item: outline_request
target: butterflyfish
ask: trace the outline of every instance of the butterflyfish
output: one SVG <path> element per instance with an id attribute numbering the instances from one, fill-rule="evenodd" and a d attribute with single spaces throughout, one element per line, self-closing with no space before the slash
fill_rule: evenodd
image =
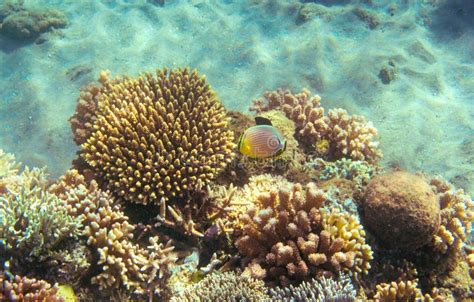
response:
<path id="1" fill-rule="evenodd" d="M 256 125 L 246 129 L 239 139 L 238 146 L 239 152 L 251 158 L 265 158 L 277 156 L 283 153 L 286 147 L 286 141 L 282 134 L 272 124 L 270 120 L 262 117 L 256 117 L 255 119 Z"/>

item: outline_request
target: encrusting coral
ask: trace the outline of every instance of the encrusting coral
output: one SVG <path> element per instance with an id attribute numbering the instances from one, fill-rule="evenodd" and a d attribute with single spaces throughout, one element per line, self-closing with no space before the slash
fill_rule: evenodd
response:
<path id="1" fill-rule="evenodd" d="M 321 209 L 326 201 L 327 196 L 312 183 L 305 186 L 293 184 L 286 188 L 281 188 L 260 194 L 256 199 L 253 206 L 240 218 L 243 224 L 242 236 L 237 239 L 236 244 L 240 254 L 244 256 L 243 262 L 251 276 L 261 279 L 274 280 L 283 285 L 309 279 L 322 272 L 338 272 L 342 270 L 347 270 L 356 274 L 362 272 L 366 273 L 370 267 L 369 262 L 372 258 L 372 252 L 370 248 L 365 242 L 365 234 L 359 223 L 348 214 L 335 212 L 328 213 Z"/>
<path id="2" fill-rule="evenodd" d="M 65 302 L 65 300 L 57 295 L 58 289 L 56 286 L 52 286 L 46 281 L 27 278 L 16 275 L 10 280 L 4 277 L 3 274 L 0 274 L 0 301 L 10 302 L 19 301 L 50 302 Z"/>
<path id="3" fill-rule="evenodd" d="M 438 177 L 431 178 L 430 184 L 438 197 L 441 210 L 441 220 L 440 227 L 434 235 L 431 244 L 436 250 L 442 253 L 446 253 L 450 249 L 457 251 L 461 250 L 465 241 L 471 232 L 472 223 L 474 219 L 474 203 L 468 195 L 461 189 L 457 190 L 450 184 Z"/>
<path id="4" fill-rule="evenodd" d="M 303 281 L 299 286 L 280 287 L 274 289 L 270 289 L 270 296 L 272 297 L 272 301 L 291 302 L 310 302 L 342 301 L 347 302 L 356 301 L 356 291 L 353 286 L 351 280 L 347 275 L 342 274 L 336 279 L 323 277 L 319 278 L 315 278 L 308 282 Z"/>
<path id="5" fill-rule="evenodd" d="M 243 275 L 238 275 L 233 272 L 227 272 L 223 273 L 212 273 L 196 284 L 191 286 L 178 295 L 171 299 L 172 302 L 183 302 L 216 301 L 236 302 L 241 301 L 270 301 L 267 293 L 267 289 L 262 281 Z"/>
<path id="6" fill-rule="evenodd" d="M 128 222 L 128 217 L 124 215 L 120 207 L 107 192 L 101 191 L 95 181 L 87 185 L 83 177 L 75 170 L 70 170 L 56 183 L 50 187 L 50 191 L 62 199 L 69 214 L 83 219 L 84 233 L 87 238 L 87 244 L 97 251 L 99 258 L 97 263 L 101 268 L 99 272 L 92 277 L 91 282 L 98 285 L 102 289 L 115 289 L 124 288 L 131 292 L 140 294 L 145 293 L 152 294 L 161 290 L 164 285 L 170 266 L 175 259 L 169 255 L 173 248 L 169 243 L 165 245 L 159 243 L 158 237 L 149 237 L 150 244 L 146 249 L 132 242 L 135 227 Z"/>
<path id="7" fill-rule="evenodd" d="M 88 123 L 93 122 L 93 129 L 88 138 L 81 146 L 81 155 L 94 171 L 98 179 L 104 182 L 106 186 L 113 194 L 131 202 L 146 204 L 152 203 L 159 204 L 162 199 L 167 200 L 175 196 L 183 197 L 187 192 L 200 188 L 216 175 L 232 159 L 234 146 L 232 132 L 228 130 L 226 112 L 216 95 L 204 78 L 199 76 L 197 72 L 186 69 L 168 70 L 157 70 L 156 78 L 148 73 L 133 79 L 127 78 L 111 81 L 102 78 L 104 88 L 97 98 L 97 108 L 95 116 L 83 119 Z M 75 124 L 76 134 L 79 129 L 83 129 L 83 135 L 87 135 L 88 127 Z M 82 120 L 76 116 L 75 121 Z"/>
<path id="8" fill-rule="evenodd" d="M 389 247 L 410 250 L 417 249 L 430 242 L 440 226 L 440 208 L 438 199 L 425 179 L 417 175 L 402 171 L 395 171 L 378 175 L 372 179 L 367 187 L 365 197 L 362 203 L 364 223 L 377 237 L 384 244 Z"/>
<path id="9" fill-rule="evenodd" d="M 350 115 L 343 109 L 331 109 L 325 117 L 324 113 L 324 109 L 320 104 L 321 98 L 317 95 L 310 98 L 310 92 L 306 89 L 297 94 L 293 95 L 290 91 L 280 89 L 276 91 L 265 93 L 263 98 L 255 100 L 249 109 L 259 114 L 274 109 L 284 111 L 287 117 L 295 122 L 296 128 L 295 136 L 302 145 L 306 147 L 307 151 L 319 153 L 317 155 L 328 157 L 332 159 L 349 158 L 356 160 L 362 160 L 373 162 L 382 156 L 381 152 L 378 148 L 377 131 L 373 126 L 371 122 L 367 122 L 363 116 L 354 115 Z"/>

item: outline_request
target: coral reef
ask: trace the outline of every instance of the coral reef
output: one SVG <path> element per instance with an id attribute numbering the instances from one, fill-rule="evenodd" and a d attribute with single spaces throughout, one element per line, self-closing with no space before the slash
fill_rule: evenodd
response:
<path id="1" fill-rule="evenodd" d="M 420 290 L 417 286 L 417 281 L 401 281 L 399 282 L 391 282 L 390 284 L 384 283 L 377 285 L 377 292 L 374 298 L 377 301 L 385 302 L 400 301 L 416 301 L 421 300 L 422 294 Z"/>
<path id="2" fill-rule="evenodd" d="M 313 279 L 309 282 L 303 282 L 298 286 L 291 285 L 288 287 L 270 289 L 270 295 L 275 301 L 290 302 L 299 302 L 312 301 L 316 302 L 335 301 L 342 301 L 347 302 L 356 301 L 356 291 L 353 286 L 351 280 L 347 275 L 341 274 L 337 279 L 327 278 L 323 276 L 318 279 Z"/>
<path id="3" fill-rule="evenodd" d="M 91 282 L 98 285 L 102 289 L 118 289 L 122 287 L 131 292 L 138 293 L 158 293 L 163 287 L 157 283 L 166 281 L 170 265 L 174 262 L 174 258 L 169 255 L 173 248 L 169 243 L 165 245 L 159 243 L 157 236 L 149 238 L 150 245 L 145 249 L 132 241 L 135 227 L 129 223 L 128 218 L 122 211 L 120 205 L 116 203 L 108 193 L 100 190 L 94 181 L 87 185 L 83 177 L 75 170 L 70 170 L 55 184 L 49 190 L 62 199 L 69 214 L 83 219 L 84 233 L 87 238 L 87 244 L 95 249 L 99 257 L 97 263 L 101 268 L 99 272 L 91 278 Z"/>
<path id="4" fill-rule="evenodd" d="M 15 158 L 13 154 L 7 153 L 5 153 L 1 148 L 0 151 L 0 178 L 7 178 L 13 176 L 17 174 L 19 169 L 19 164 L 15 162 Z"/>
<path id="5" fill-rule="evenodd" d="M 1 258 L 7 257 L 13 257 L 18 260 L 30 262 L 43 261 L 52 256 L 60 243 L 69 238 L 74 238 L 81 233 L 81 218 L 70 215 L 64 208 L 61 199 L 46 190 L 47 181 L 44 169 L 35 168 L 31 171 L 27 168 L 23 172 L 12 180 L 0 179 L 4 188 L 0 194 L 0 243 Z"/>
<path id="6" fill-rule="evenodd" d="M 463 190 L 455 190 L 453 186 L 440 178 L 432 178 L 430 184 L 437 195 L 441 210 L 441 220 L 440 227 L 434 235 L 432 241 L 433 248 L 442 253 L 446 253 L 449 249 L 453 249 L 457 251 L 461 250 L 462 246 L 471 232 L 472 221 L 474 220 L 474 203 L 469 196 L 465 194 Z"/>
<path id="7" fill-rule="evenodd" d="M 231 302 L 246 301 L 268 301 L 269 297 L 267 293 L 267 289 L 262 281 L 243 275 L 238 275 L 232 272 L 227 272 L 223 273 L 212 273 L 196 284 L 191 286 L 178 295 L 171 299 L 172 302 L 225 301 Z"/>
<path id="8" fill-rule="evenodd" d="M 365 244 L 365 234 L 359 224 L 355 220 L 342 213 L 327 213 L 320 210 L 328 197 L 312 183 L 304 187 L 298 184 L 294 184 L 287 188 L 281 188 L 260 194 L 253 202 L 255 204 L 240 219 L 244 224 L 242 236 L 237 239 L 236 246 L 243 256 L 246 269 L 252 276 L 260 279 L 275 280 L 285 286 L 296 281 L 307 280 L 321 272 L 329 271 L 338 272 L 343 269 L 358 273 L 367 271 L 372 254 L 369 246 Z"/>
<path id="9" fill-rule="evenodd" d="M 396 171 L 382 174 L 373 178 L 369 184 L 362 204 L 363 212 L 364 224 L 376 235 L 379 240 L 389 247 L 410 250 L 418 248 L 430 242 L 440 226 L 440 212 L 439 203 L 429 184 L 422 177 L 403 171 Z"/>
<path id="10" fill-rule="evenodd" d="M 157 70 L 157 77 L 147 74 L 134 79 L 128 78 L 112 81 L 103 80 L 105 89 L 100 93 L 92 131 L 86 142 L 81 145 L 82 156 L 94 171 L 98 179 L 103 180 L 113 194 L 131 202 L 144 204 L 153 203 L 160 204 L 162 199 L 167 200 L 175 196 L 184 196 L 186 192 L 197 189 L 214 177 L 231 160 L 234 146 L 232 132 L 228 130 L 225 110 L 204 78 L 199 76 L 197 72 L 186 69 L 168 70 Z M 87 135 L 87 126 L 79 128 L 76 123 L 73 128 L 82 130 Z M 92 118 L 82 119 L 90 123 Z M 74 120 L 82 121 L 77 115 Z M 94 93 L 90 97 L 94 99 Z"/>
<path id="11" fill-rule="evenodd" d="M 327 116 L 324 115 L 324 109 L 320 104 L 321 97 L 317 96 L 310 97 L 310 93 L 307 89 L 293 96 L 290 91 L 280 90 L 265 93 L 263 98 L 255 100 L 249 110 L 260 113 L 274 109 L 284 111 L 287 117 L 295 122 L 296 130 L 295 136 L 302 145 L 306 147 L 307 152 L 316 152 L 322 156 L 326 156 L 332 159 L 349 158 L 356 160 L 363 160 L 371 162 L 375 161 L 383 155 L 378 148 L 377 133 L 371 122 L 367 122 L 363 116 L 353 115 L 349 115 L 344 109 L 333 109 L 328 112 Z"/>
<path id="12" fill-rule="evenodd" d="M 26 40 L 36 38 L 41 34 L 49 31 L 53 29 L 62 28 L 67 25 L 67 20 L 64 14 L 56 10 L 50 9 L 27 9 L 22 6 L 22 4 L 6 3 L 0 10 L 2 11 L 0 14 L 0 34 L 2 34 L 13 39 L 22 40 Z"/>
<path id="13" fill-rule="evenodd" d="M 27 278 L 16 275 L 10 280 L 7 279 L 0 273 L 0 301 L 24 301 L 47 302 L 63 302 L 66 300 L 56 295 L 59 289 L 55 286 L 52 286 L 46 281 Z"/>

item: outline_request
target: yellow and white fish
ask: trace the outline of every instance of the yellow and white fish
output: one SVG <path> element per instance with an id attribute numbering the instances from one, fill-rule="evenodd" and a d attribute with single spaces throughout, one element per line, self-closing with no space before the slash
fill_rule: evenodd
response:
<path id="1" fill-rule="evenodd" d="M 282 134 L 273 126 L 270 120 L 262 117 L 256 117 L 255 119 L 256 125 L 246 129 L 239 139 L 238 146 L 239 152 L 251 158 L 265 158 L 277 156 L 283 153 L 286 148 L 286 141 Z"/>

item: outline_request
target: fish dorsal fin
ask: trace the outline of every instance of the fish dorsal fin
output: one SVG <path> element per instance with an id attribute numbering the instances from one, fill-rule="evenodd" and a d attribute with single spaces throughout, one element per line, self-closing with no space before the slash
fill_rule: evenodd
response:
<path id="1" fill-rule="evenodd" d="M 270 120 L 266 118 L 257 116 L 256 118 L 255 116 L 255 121 L 256 125 L 267 125 L 272 126 L 272 124 Z"/>

